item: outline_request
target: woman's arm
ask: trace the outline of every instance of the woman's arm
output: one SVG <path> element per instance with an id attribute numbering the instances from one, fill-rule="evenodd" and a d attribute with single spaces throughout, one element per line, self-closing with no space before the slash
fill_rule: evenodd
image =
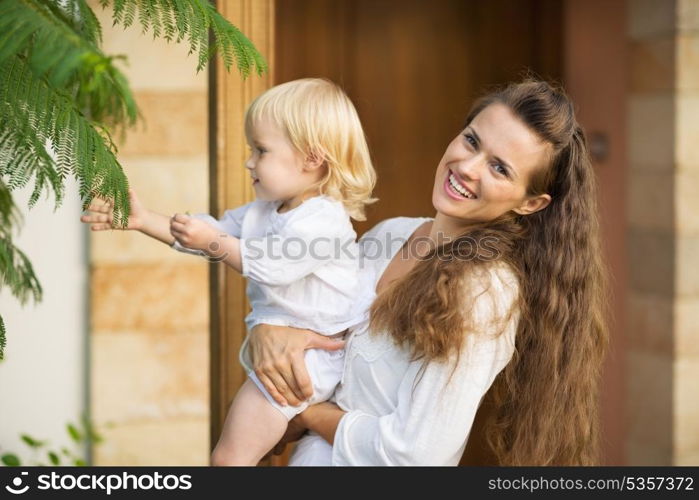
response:
<path id="1" fill-rule="evenodd" d="M 331 444 L 333 444 L 336 431 L 343 416 L 347 413 L 339 408 L 336 404 L 328 402 L 324 402 L 309 407 L 298 416 L 299 424 L 305 428 L 314 431 Z"/>
<path id="2" fill-rule="evenodd" d="M 309 330 L 263 324 L 253 327 L 248 337 L 248 343 L 255 373 L 269 393 L 279 404 L 296 406 L 313 395 L 312 384 L 305 365 L 304 354 L 306 349 L 317 348 L 331 351 L 341 349 L 345 345 L 344 341 L 332 339 Z"/>

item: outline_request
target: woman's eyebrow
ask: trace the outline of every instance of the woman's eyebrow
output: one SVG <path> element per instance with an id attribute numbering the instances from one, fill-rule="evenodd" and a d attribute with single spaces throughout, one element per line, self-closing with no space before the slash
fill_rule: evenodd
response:
<path id="1" fill-rule="evenodd" d="M 497 156 L 493 155 L 494 159 L 501 164 L 511 172 L 514 177 L 517 177 L 517 173 L 515 169 L 511 165 L 511 164 L 505 161 L 501 158 Z M 475 140 L 479 146 L 483 144 L 475 129 L 471 124 L 468 128 L 469 128 Z"/>

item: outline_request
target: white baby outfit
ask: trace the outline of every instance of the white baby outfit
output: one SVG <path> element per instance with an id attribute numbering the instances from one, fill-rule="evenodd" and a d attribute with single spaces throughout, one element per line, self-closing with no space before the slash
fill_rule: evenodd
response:
<path id="1" fill-rule="evenodd" d="M 330 336 L 340 333 L 357 322 L 356 309 L 360 292 L 358 278 L 359 266 L 356 236 L 344 206 L 332 198 L 322 195 L 308 199 L 297 207 L 284 213 L 277 212 L 281 201 L 255 201 L 235 209 L 226 211 L 219 221 L 207 214 L 194 215 L 226 234 L 240 239 L 242 275 L 247 278 L 247 294 L 252 310 L 245 319 L 248 332 L 255 326 L 262 323 L 308 329 Z M 308 405 L 327 400 L 341 377 L 344 360 L 344 350 L 334 351 L 312 349 L 306 350 L 305 361 L 314 387 L 314 394 L 310 401 L 295 407 L 278 405 L 267 392 L 253 371 L 246 338 L 240 353 L 240 360 L 248 374 L 272 404 L 289 419 L 304 410 Z M 206 255 L 199 251 L 185 248 L 176 241 L 172 247 L 186 253 Z"/>

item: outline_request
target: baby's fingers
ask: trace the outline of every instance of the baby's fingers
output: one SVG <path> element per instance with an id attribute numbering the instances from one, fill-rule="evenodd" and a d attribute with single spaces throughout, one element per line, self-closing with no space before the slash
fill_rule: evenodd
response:
<path id="1" fill-rule="evenodd" d="M 112 210 L 112 205 L 107 202 L 102 203 L 91 203 L 89 207 L 88 207 L 86 211 L 98 213 L 102 213 L 109 214 Z"/>
<path id="2" fill-rule="evenodd" d="M 91 214 L 89 215 L 84 215 L 80 217 L 81 222 L 88 223 L 111 223 L 111 218 L 107 215 L 99 214 Z"/>
<path id="3" fill-rule="evenodd" d="M 99 223 L 95 223 L 97 224 L 92 224 L 90 228 L 93 231 L 113 230 L 113 228 L 111 224 Z"/>
<path id="4" fill-rule="evenodd" d="M 184 233 L 187 227 L 185 224 L 171 220 L 170 225 L 171 232 L 173 232 Z"/>

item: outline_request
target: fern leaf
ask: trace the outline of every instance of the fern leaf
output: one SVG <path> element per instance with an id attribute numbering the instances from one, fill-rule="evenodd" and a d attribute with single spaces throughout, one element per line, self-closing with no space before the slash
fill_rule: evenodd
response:
<path id="1" fill-rule="evenodd" d="M 99 38 L 100 28 L 96 18 L 84 0 L 66 0 L 62 3 L 49 0 L 2 0 L 0 4 L 0 63 L 19 55 L 27 56 L 31 69 L 39 76 L 45 76 L 50 85 L 59 89 L 77 86 L 77 100 L 92 119 L 117 127 L 124 127 L 134 123 L 138 114 L 125 78 L 113 64 L 113 59 L 104 55 L 90 40 Z M 95 100 L 106 105 L 96 105 Z"/>
<path id="2" fill-rule="evenodd" d="M 31 201 L 35 202 L 42 191 L 49 187 L 62 189 L 62 179 L 69 170 L 79 181 L 81 198 L 87 206 L 95 195 L 115 200 L 115 212 L 119 214 L 119 221 L 126 221 L 128 205 L 124 203 L 128 189 L 128 183 L 121 167 L 114 154 L 113 143 L 107 130 L 96 123 L 88 120 L 75 106 L 70 95 L 56 90 L 34 75 L 26 62 L 19 57 L 11 61 L 0 64 L 0 96 L 17 87 L 11 107 L 7 102 L 0 102 L 4 126 L 1 130 L 14 129 L 21 131 L 14 139 L 23 138 L 25 142 L 23 149 L 33 151 L 46 144 L 50 144 L 51 149 L 61 153 L 51 157 L 44 151 L 43 155 L 30 156 L 16 169 L 16 158 L 0 165 L 0 171 L 10 174 L 9 187 L 13 188 L 22 183 L 26 183 L 28 176 L 35 175 L 36 182 Z M 3 88 L 7 83 L 12 89 Z M 5 145 L 11 145 L 8 138 Z M 22 148 L 20 143 L 16 148 Z"/>
<path id="3" fill-rule="evenodd" d="M 218 13 L 212 3 L 206 0 L 105 0 L 99 2 L 104 6 L 113 4 L 113 23 L 129 27 L 137 17 L 144 33 L 151 28 L 155 37 L 164 36 L 168 41 L 173 39 L 178 42 L 186 39 L 189 46 L 189 54 L 197 53 L 197 71 L 201 71 L 214 53 L 221 53 L 227 71 L 234 64 L 245 79 L 253 69 L 259 76 L 268 69 L 264 58 L 245 35 Z M 209 38 L 209 27 L 214 35 L 211 48 Z"/>
<path id="4" fill-rule="evenodd" d="M 25 254 L 15 246 L 9 238 L 4 237 L 0 237 L 0 285 L 7 286 L 11 292 L 23 305 L 31 299 L 35 302 L 40 301 L 43 293 L 42 288 L 34 272 L 33 266 Z"/>

